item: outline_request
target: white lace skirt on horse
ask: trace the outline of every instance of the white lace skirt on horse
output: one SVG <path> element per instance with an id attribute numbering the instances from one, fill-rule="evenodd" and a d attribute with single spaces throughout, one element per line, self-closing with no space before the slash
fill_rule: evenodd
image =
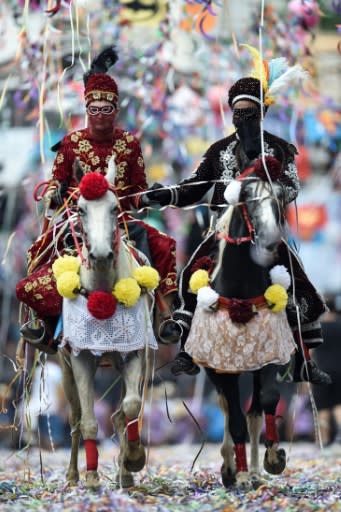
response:
<path id="1" fill-rule="evenodd" d="M 129 352 L 141 349 L 148 346 L 155 350 L 158 348 L 156 339 L 152 327 L 151 316 L 147 302 L 144 298 L 140 299 L 135 306 L 128 308 L 118 303 L 116 311 L 112 317 L 104 320 L 99 320 L 93 317 L 89 312 L 87 308 L 87 299 L 81 295 L 76 298 L 71 300 L 67 299 L 63 299 L 63 340 L 61 346 L 69 344 L 72 350 L 73 354 L 77 355 L 82 350 L 88 349 L 95 355 L 99 355 L 105 352 L 110 352 L 114 351 L 123 352 Z"/>
<path id="2" fill-rule="evenodd" d="M 195 362 L 203 366 L 212 368 L 219 372 L 233 373 L 257 370 L 270 363 L 281 365 L 287 364 L 296 347 L 290 327 L 287 320 L 286 311 L 273 313 L 267 308 L 261 309 L 247 324 L 233 323 L 226 309 L 220 309 L 212 312 L 198 306 L 195 311 L 190 332 L 185 345 L 185 350 L 191 355 Z"/>

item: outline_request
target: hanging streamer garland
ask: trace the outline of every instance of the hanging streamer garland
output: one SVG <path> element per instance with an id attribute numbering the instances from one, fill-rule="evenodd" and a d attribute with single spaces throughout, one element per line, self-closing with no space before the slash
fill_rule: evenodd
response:
<path id="1" fill-rule="evenodd" d="M 272 284 L 264 291 L 264 296 L 270 310 L 275 313 L 282 311 L 286 308 L 288 300 L 288 295 L 286 290 L 289 288 L 291 281 L 290 275 L 286 268 L 282 265 L 277 265 L 269 271 Z M 219 296 L 209 285 L 210 280 L 208 271 L 201 269 L 194 271 L 189 282 L 190 290 L 197 295 L 197 301 L 198 305 L 206 309 L 214 309 L 218 302 Z M 243 306 L 243 301 L 235 301 L 239 302 L 238 307 L 240 310 Z"/>
<path id="2" fill-rule="evenodd" d="M 120 279 L 115 285 L 112 292 L 94 291 L 87 294 L 88 298 L 88 302 L 87 306 L 90 313 L 96 318 L 102 320 L 109 318 L 115 313 L 117 300 L 126 307 L 133 307 L 137 302 L 143 292 L 156 290 L 161 278 L 155 268 L 148 266 L 134 268 L 133 277 Z M 60 256 L 52 265 L 52 269 L 56 280 L 58 293 L 63 297 L 69 299 L 74 299 L 82 292 L 79 274 L 80 266 L 80 261 L 78 257 L 70 256 Z"/>

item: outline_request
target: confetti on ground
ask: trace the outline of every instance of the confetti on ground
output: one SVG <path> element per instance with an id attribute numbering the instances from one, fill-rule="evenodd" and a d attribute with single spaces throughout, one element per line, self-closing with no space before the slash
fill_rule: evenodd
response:
<path id="1" fill-rule="evenodd" d="M 198 446 L 184 444 L 150 449 L 148 466 L 136 476 L 135 487 L 123 491 L 116 483 L 117 461 L 117 446 L 107 442 L 99 447 L 101 486 L 97 491 L 86 489 L 81 480 L 78 486 L 69 488 L 64 481 L 69 454 L 68 450 L 59 450 L 54 453 L 31 448 L 29 452 L 1 450 L 0 475 L 0 510 L 4 512 L 31 511 L 59 511 L 74 512 L 120 510 L 127 512 L 146 511 L 150 512 L 185 511 L 209 512 L 213 511 L 230 512 L 235 510 L 251 512 L 276 511 L 292 512 L 298 510 L 306 512 L 315 511 L 341 511 L 341 446 L 331 446 L 322 451 L 311 444 L 293 444 L 286 446 L 288 462 L 285 472 L 279 476 L 264 475 L 264 484 L 249 492 L 234 488 L 228 490 L 223 487 L 220 480 L 221 455 L 219 445 L 206 445 L 192 471 L 191 466 L 198 451 Z M 80 459 L 81 478 L 84 477 L 84 452 L 81 450 Z"/>

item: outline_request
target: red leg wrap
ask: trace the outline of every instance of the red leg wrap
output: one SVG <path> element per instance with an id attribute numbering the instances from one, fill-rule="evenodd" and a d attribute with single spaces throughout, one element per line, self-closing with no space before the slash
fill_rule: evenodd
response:
<path id="1" fill-rule="evenodd" d="M 246 472 L 248 471 L 246 454 L 246 448 L 245 444 L 237 444 L 234 446 L 236 461 L 236 471 L 237 473 L 242 472 Z"/>
<path id="2" fill-rule="evenodd" d="M 86 455 L 86 467 L 88 471 L 91 470 L 97 470 L 98 466 L 98 452 L 96 442 L 96 440 L 90 439 L 86 439 L 88 440 L 84 440 L 85 451 Z"/>
<path id="3" fill-rule="evenodd" d="M 127 437 L 128 441 L 136 441 L 140 439 L 139 430 L 139 425 L 138 418 L 137 418 L 130 420 L 126 417 Z"/>
<path id="4" fill-rule="evenodd" d="M 273 443 L 278 443 L 279 439 L 278 431 L 277 428 L 276 423 L 276 419 L 275 415 L 267 414 L 265 416 L 265 437 L 266 441 L 275 442 Z"/>

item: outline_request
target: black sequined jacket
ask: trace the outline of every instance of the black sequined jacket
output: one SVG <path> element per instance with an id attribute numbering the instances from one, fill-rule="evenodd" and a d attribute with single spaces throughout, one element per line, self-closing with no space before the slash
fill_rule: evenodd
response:
<path id="1" fill-rule="evenodd" d="M 170 188 L 172 195 L 171 204 L 177 206 L 184 206 L 196 203 L 214 186 L 211 204 L 214 210 L 214 205 L 225 204 L 224 191 L 229 181 L 242 173 L 244 169 L 251 165 L 243 151 L 236 132 L 231 135 L 214 143 L 209 147 L 197 169 L 192 173 L 190 177 L 181 181 L 178 185 Z M 271 156 L 277 158 L 282 164 L 282 172 L 279 179 L 284 188 L 285 201 L 287 204 L 296 198 L 300 187 L 295 160 L 297 152 L 295 146 L 280 138 L 264 130 L 264 148 L 265 156 Z M 215 180 L 222 180 L 222 183 L 214 183 Z"/>

